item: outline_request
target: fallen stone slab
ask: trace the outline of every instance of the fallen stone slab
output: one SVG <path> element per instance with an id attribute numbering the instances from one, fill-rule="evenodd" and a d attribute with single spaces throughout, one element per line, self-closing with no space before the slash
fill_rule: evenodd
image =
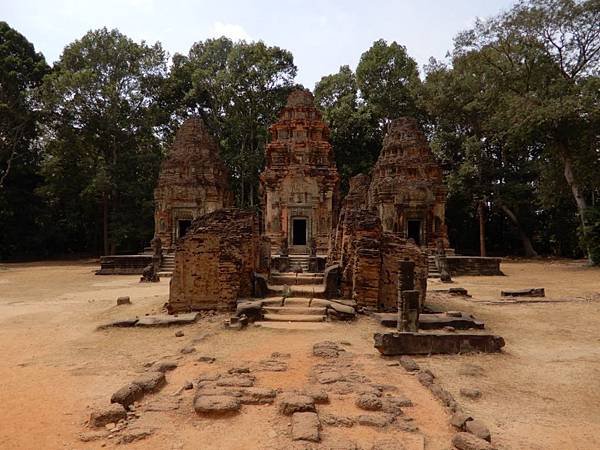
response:
<path id="1" fill-rule="evenodd" d="M 182 354 L 190 354 L 196 351 L 196 348 L 192 345 L 188 345 L 184 347 L 180 350 L 181 355 Z"/>
<path id="2" fill-rule="evenodd" d="M 119 328 L 129 327 L 133 327 L 137 324 L 138 320 L 138 318 L 129 318 L 125 319 L 118 319 L 114 321 L 101 325 L 97 327 L 97 330 L 101 330 L 114 327 Z"/>
<path id="3" fill-rule="evenodd" d="M 356 420 L 359 425 L 368 426 L 378 428 L 382 428 L 392 423 L 394 419 L 393 415 L 385 414 L 369 414 L 367 415 L 359 415 Z"/>
<path id="4" fill-rule="evenodd" d="M 456 428 L 460 430 L 464 430 L 466 422 L 472 420 L 471 416 L 461 411 L 457 411 L 451 416 L 450 420 L 450 424 Z"/>
<path id="5" fill-rule="evenodd" d="M 137 321 L 136 326 L 145 327 L 155 327 L 190 324 L 196 322 L 200 315 L 199 311 L 198 312 L 185 313 L 173 315 L 165 314 L 150 315 L 142 317 Z"/>
<path id="6" fill-rule="evenodd" d="M 132 383 L 137 384 L 142 389 L 144 393 L 150 393 L 159 391 L 162 387 L 166 385 L 166 380 L 164 372 L 158 371 L 149 372 L 142 375 L 133 380 Z"/>
<path id="7" fill-rule="evenodd" d="M 284 415 L 291 415 L 298 412 L 315 412 L 315 403 L 313 398 L 308 396 L 294 393 L 285 393 L 280 396 L 279 401 L 279 412 Z"/>
<path id="8" fill-rule="evenodd" d="M 334 342 L 328 341 L 323 341 L 313 345 L 313 355 L 318 357 L 329 358 L 337 358 L 341 352 L 346 351 Z"/>
<path id="9" fill-rule="evenodd" d="M 129 296 L 120 296 L 122 297 L 118 297 L 116 303 L 118 306 L 127 304 L 131 304 L 131 301 Z"/>
<path id="10" fill-rule="evenodd" d="M 453 436 L 452 440 L 452 444 L 459 450 L 495 450 L 495 448 L 488 442 L 470 433 L 464 432 L 459 432 Z"/>
<path id="11" fill-rule="evenodd" d="M 275 360 L 262 360 L 257 364 L 256 370 L 261 371 L 280 372 L 287 371 L 288 367 L 287 363 L 283 361 Z"/>
<path id="12" fill-rule="evenodd" d="M 358 408 L 369 411 L 377 411 L 381 410 L 383 405 L 382 401 L 379 397 L 372 394 L 363 394 L 356 399 L 355 404 Z"/>
<path id="13" fill-rule="evenodd" d="M 244 374 L 237 376 L 223 376 L 216 380 L 217 387 L 218 386 L 245 387 L 250 387 L 254 385 L 255 381 L 255 377 L 251 375 Z"/>
<path id="14" fill-rule="evenodd" d="M 384 406 L 387 402 L 387 404 L 393 405 L 400 408 L 409 407 L 413 407 L 414 405 L 412 401 L 408 398 L 403 396 L 389 396 L 391 397 L 387 397 L 383 398 Z"/>
<path id="15" fill-rule="evenodd" d="M 407 356 L 401 356 L 399 360 L 399 363 L 406 371 L 411 372 L 419 371 L 420 367 L 415 360 Z"/>
<path id="16" fill-rule="evenodd" d="M 352 320 L 356 318 L 356 309 L 352 306 L 347 305 L 333 301 L 328 304 L 327 310 L 327 314 L 332 316 L 340 320 Z"/>
<path id="17" fill-rule="evenodd" d="M 453 396 L 448 391 L 443 388 L 438 384 L 434 382 L 429 387 L 429 388 L 433 395 L 441 401 L 443 405 L 449 408 L 454 412 L 457 408 L 457 403 Z"/>
<path id="18" fill-rule="evenodd" d="M 501 290 L 501 296 L 506 297 L 545 297 L 545 288 L 529 288 L 531 289 L 507 290 Z"/>
<path id="19" fill-rule="evenodd" d="M 112 404 L 101 407 L 93 411 L 90 416 L 89 422 L 89 426 L 98 428 L 103 427 L 110 423 L 117 423 L 119 420 L 127 418 L 127 411 L 121 404 L 117 403 L 112 403 Z"/>
<path id="20" fill-rule="evenodd" d="M 370 450 L 406 450 L 406 447 L 398 439 L 390 438 L 381 438 L 376 440 Z"/>
<path id="21" fill-rule="evenodd" d="M 122 387 L 114 393 L 111 397 L 111 403 L 118 403 L 126 408 L 135 402 L 140 400 L 145 395 L 142 389 L 138 384 L 131 383 Z"/>
<path id="22" fill-rule="evenodd" d="M 478 352 L 483 352 L 488 353 L 499 352 L 505 344 L 504 338 L 490 334 L 458 333 L 448 334 L 431 332 L 423 333 L 425 332 L 415 333 L 407 332 L 405 333 L 375 333 L 374 338 L 375 343 L 374 345 L 381 354 L 388 356 L 398 355 L 433 354 L 454 354 Z"/>
<path id="23" fill-rule="evenodd" d="M 157 362 L 152 366 L 156 371 L 166 373 L 164 372 L 171 371 L 177 368 L 178 366 L 177 362 L 170 360 L 162 360 L 164 361 L 159 361 Z"/>
<path id="24" fill-rule="evenodd" d="M 217 415 L 215 416 L 233 414 L 239 411 L 241 407 L 241 403 L 237 397 L 221 395 L 208 395 L 210 396 L 201 395 L 194 398 L 194 409 L 198 414 L 207 415 Z"/>
<path id="25" fill-rule="evenodd" d="M 491 434 L 489 430 L 485 424 L 479 420 L 476 419 L 465 422 L 465 430 L 481 439 L 491 442 Z"/>
<path id="26" fill-rule="evenodd" d="M 123 430 L 116 443 L 123 444 L 127 444 L 144 439 L 150 436 L 155 432 L 155 428 L 149 427 L 133 426 L 135 427 L 129 427 Z"/>
<path id="27" fill-rule="evenodd" d="M 236 387 L 206 386 L 201 386 L 196 393 L 197 396 L 208 396 L 212 395 L 229 396 L 235 397 L 243 404 L 269 404 L 273 403 L 277 395 L 276 391 L 268 388 L 248 387 L 244 387 L 240 388 Z"/>
<path id="28" fill-rule="evenodd" d="M 340 373 L 336 371 L 326 371 L 324 372 L 320 372 L 315 375 L 317 381 L 321 384 L 330 384 L 342 381 L 345 381 L 345 377 Z"/>
<path id="29" fill-rule="evenodd" d="M 348 428 L 354 426 L 356 420 L 351 417 L 329 414 L 324 414 L 321 418 L 321 422 L 329 426 L 338 427 L 344 427 Z"/>
<path id="30" fill-rule="evenodd" d="M 328 394 L 325 390 L 315 386 L 315 387 L 309 386 L 311 387 L 306 387 L 299 391 L 297 391 L 298 394 L 307 396 L 311 397 L 316 404 L 324 404 L 329 402 L 329 398 Z"/>
<path id="31" fill-rule="evenodd" d="M 423 330 L 442 329 L 448 326 L 461 330 L 472 329 L 485 329 L 484 322 L 477 320 L 472 316 L 462 312 L 458 312 L 458 314 L 440 313 L 423 313 L 419 314 L 419 329 Z M 397 328 L 397 321 L 398 317 L 397 313 L 374 313 L 372 316 L 384 326 L 393 328 Z"/>
<path id="32" fill-rule="evenodd" d="M 430 387 L 433 383 L 434 379 L 433 375 L 430 372 L 426 371 L 421 371 L 417 373 L 417 379 L 422 385 L 426 387 Z"/>
<path id="33" fill-rule="evenodd" d="M 482 395 L 480 390 L 475 388 L 460 388 L 460 395 L 467 398 L 473 399 L 477 399 L 481 398 L 481 394 Z"/>
<path id="34" fill-rule="evenodd" d="M 292 416 L 292 440 L 302 440 L 314 442 L 320 441 L 320 422 L 316 412 L 295 412 Z"/>
<path id="35" fill-rule="evenodd" d="M 104 429 L 102 430 L 87 431 L 79 434 L 79 440 L 82 442 L 91 442 L 106 438 L 110 433 L 108 430 Z"/>

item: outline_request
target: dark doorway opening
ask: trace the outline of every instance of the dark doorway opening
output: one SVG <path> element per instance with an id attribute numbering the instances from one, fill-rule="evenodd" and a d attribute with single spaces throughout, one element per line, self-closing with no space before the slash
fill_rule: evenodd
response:
<path id="1" fill-rule="evenodd" d="M 419 220 L 408 220 L 407 229 L 408 227 L 407 234 L 409 239 L 413 239 L 417 245 L 421 245 L 421 221 Z"/>
<path id="2" fill-rule="evenodd" d="M 190 220 L 178 220 L 178 237 L 181 238 L 184 236 L 190 226 L 192 221 Z"/>
<path id="3" fill-rule="evenodd" d="M 307 219 L 293 219 L 292 226 L 292 245 L 296 245 L 301 246 L 307 244 Z"/>

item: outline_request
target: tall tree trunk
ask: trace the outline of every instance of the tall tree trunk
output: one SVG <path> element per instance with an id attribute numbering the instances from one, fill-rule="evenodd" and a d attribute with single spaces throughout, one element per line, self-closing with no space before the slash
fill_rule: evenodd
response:
<path id="1" fill-rule="evenodd" d="M 102 197 L 103 219 L 103 251 L 105 256 L 109 254 L 108 226 L 108 201 L 107 194 L 103 192 Z"/>
<path id="2" fill-rule="evenodd" d="M 568 185 L 569 185 L 571 191 L 577 207 L 582 227 L 582 233 L 585 239 L 586 235 L 586 227 L 585 214 L 588 207 L 587 202 L 581 190 L 573 172 L 572 162 L 570 157 L 564 148 L 561 150 L 561 157 L 564 167 L 564 175 Z M 588 258 L 591 261 L 589 249 L 586 245 L 585 251 Z"/>
<path id="3" fill-rule="evenodd" d="M 529 238 L 522 227 L 516 215 L 512 210 L 501 201 L 497 203 L 513 223 L 517 229 L 518 232 L 523 245 L 524 253 L 526 257 L 535 257 L 539 256 L 532 244 Z"/>
<path id="4" fill-rule="evenodd" d="M 486 256 L 485 233 L 485 204 L 484 200 L 480 200 L 478 204 L 479 229 L 480 252 L 480 256 L 484 257 Z"/>

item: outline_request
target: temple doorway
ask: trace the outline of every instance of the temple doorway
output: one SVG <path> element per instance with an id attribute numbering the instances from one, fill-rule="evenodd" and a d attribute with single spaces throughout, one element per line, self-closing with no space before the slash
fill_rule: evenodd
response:
<path id="1" fill-rule="evenodd" d="M 303 246 L 307 245 L 307 218 L 292 218 L 292 245 L 297 246 Z"/>
<path id="2" fill-rule="evenodd" d="M 190 220 L 178 220 L 178 230 L 177 228 L 178 234 L 178 238 L 180 238 L 184 236 L 190 226 L 192 221 Z"/>
<path id="3" fill-rule="evenodd" d="M 407 225 L 407 238 L 415 241 L 416 245 L 421 245 L 421 228 L 422 220 L 408 220 Z"/>

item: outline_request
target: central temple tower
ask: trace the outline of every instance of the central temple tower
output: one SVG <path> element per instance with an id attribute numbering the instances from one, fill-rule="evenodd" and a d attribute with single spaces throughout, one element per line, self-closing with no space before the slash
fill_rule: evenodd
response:
<path id="1" fill-rule="evenodd" d="M 266 166 L 260 177 L 262 196 L 262 206 L 264 217 L 264 234 L 270 238 L 273 250 L 277 250 L 285 240 L 292 254 L 308 254 L 311 240 L 315 241 L 318 253 L 323 254 L 327 252 L 330 233 L 338 214 L 339 194 L 339 177 L 329 139 L 329 129 L 322 119 L 321 114 L 315 106 L 312 94 L 307 90 L 296 90 L 291 93 L 278 121 L 269 128 L 271 140 L 266 149 Z"/>

